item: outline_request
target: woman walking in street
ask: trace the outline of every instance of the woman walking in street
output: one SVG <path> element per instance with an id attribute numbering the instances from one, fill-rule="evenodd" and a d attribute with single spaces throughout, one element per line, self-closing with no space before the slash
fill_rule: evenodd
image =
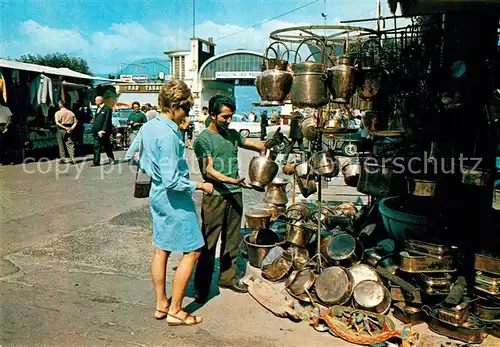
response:
<path id="1" fill-rule="evenodd" d="M 179 126 L 187 116 L 194 102 L 191 91 L 183 81 L 171 80 L 161 88 L 159 96 L 160 115 L 142 126 L 138 137 L 140 152 L 139 166 L 151 177 L 151 187 L 149 199 L 153 221 L 153 235 L 154 251 L 151 268 L 152 279 L 156 295 L 156 307 L 154 315 L 157 320 L 166 318 L 169 325 L 194 325 L 203 322 L 201 317 L 191 315 L 183 310 L 182 303 L 187 285 L 204 243 L 192 195 L 195 190 L 200 190 L 210 195 L 214 190 L 211 183 L 195 182 L 190 180 L 188 167 L 185 158 L 185 146 L 180 137 Z M 174 275 L 172 299 L 169 303 L 166 293 L 166 271 L 167 261 L 171 252 L 184 252 L 183 256 Z M 133 156 L 127 152 L 127 157 Z M 134 144 L 131 149 L 138 147 Z"/>

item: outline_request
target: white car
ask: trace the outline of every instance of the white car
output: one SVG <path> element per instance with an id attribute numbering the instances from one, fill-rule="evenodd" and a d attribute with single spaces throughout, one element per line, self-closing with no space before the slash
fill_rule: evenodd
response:
<path id="1" fill-rule="evenodd" d="M 244 121 L 242 116 L 238 114 L 234 114 L 231 122 L 229 127 L 236 130 L 242 134 L 242 136 L 246 138 L 251 137 L 260 137 L 261 130 L 259 122 L 254 122 Z M 278 128 L 281 128 L 281 132 L 286 136 L 288 136 L 290 128 L 289 125 L 272 125 L 267 127 L 267 138 L 272 137 Z M 205 129 L 204 125 L 197 123 L 195 126 L 195 131 L 194 133 L 196 137 L 201 131 Z"/>
<path id="2" fill-rule="evenodd" d="M 241 115 L 234 114 L 231 121 L 230 128 L 234 129 L 241 133 L 243 137 L 247 138 L 250 137 L 260 137 L 261 133 L 260 122 L 254 122 L 244 121 Z M 267 133 L 267 138 L 272 137 L 279 127 L 281 131 L 285 136 L 288 136 L 290 127 L 287 125 L 270 125 L 266 127 Z"/>

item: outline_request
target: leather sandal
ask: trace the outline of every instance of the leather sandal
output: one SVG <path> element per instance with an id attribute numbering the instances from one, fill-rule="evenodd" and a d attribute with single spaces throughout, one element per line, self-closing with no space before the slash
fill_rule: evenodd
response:
<path id="1" fill-rule="evenodd" d="M 198 316 L 191 315 L 187 313 L 185 317 L 183 318 L 173 314 L 170 313 L 166 314 L 170 317 L 177 319 L 180 322 L 169 322 L 167 318 L 167 324 L 170 326 L 191 326 L 199 324 L 203 321 L 203 318 Z"/>
<path id="2" fill-rule="evenodd" d="M 158 312 L 164 314 L 160 317 L 156 317 L 158 316 L 154 315 L 155 319 L 159 320 L 163 320 L 164 319 L 168 316 L 168 312 L 166 311 L 161 310 L 159 309 L 155 309 L 155 313 Z"/>

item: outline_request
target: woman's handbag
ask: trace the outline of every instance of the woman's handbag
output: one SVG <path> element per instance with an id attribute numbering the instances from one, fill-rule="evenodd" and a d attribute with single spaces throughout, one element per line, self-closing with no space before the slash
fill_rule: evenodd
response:
<path id="1" fill-rule="evenodd" d="M 138 164 L 135 178 L 134 191 L 134 197 L 137 198 L 148 198 L 151 186 L 151 179 L 149 180 L 138 180 L 138 177 L 140 169 L 140 163 L 138 159 L 137 162 Z M 139 151 L 139 157 L 142 150 L 142 141 L 141 144 Z"/>

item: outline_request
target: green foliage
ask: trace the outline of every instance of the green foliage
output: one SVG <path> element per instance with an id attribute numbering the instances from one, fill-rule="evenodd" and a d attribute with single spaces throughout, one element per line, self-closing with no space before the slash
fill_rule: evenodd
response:
<path id="1" fill-rule="evenodd" d="M 24 55 L 17 59 L 16 60 L 20 62 L 35 64 L 57 68 L 68 68 L 77 72 L 92 75 L 92 74 L 86 61 L 80 57 L 76 57 L 70 56 L 66 54 L 56 53 L 50 53 L 52 54 L 41 55 L 37 54 L 37 55 L 28 54 Z"/>
<path id="2" fill-rule="evenodd" d="M 116 79 L 116 76 L 111 74 L 109 74 L 107 78 L 110 79 Z"/>

